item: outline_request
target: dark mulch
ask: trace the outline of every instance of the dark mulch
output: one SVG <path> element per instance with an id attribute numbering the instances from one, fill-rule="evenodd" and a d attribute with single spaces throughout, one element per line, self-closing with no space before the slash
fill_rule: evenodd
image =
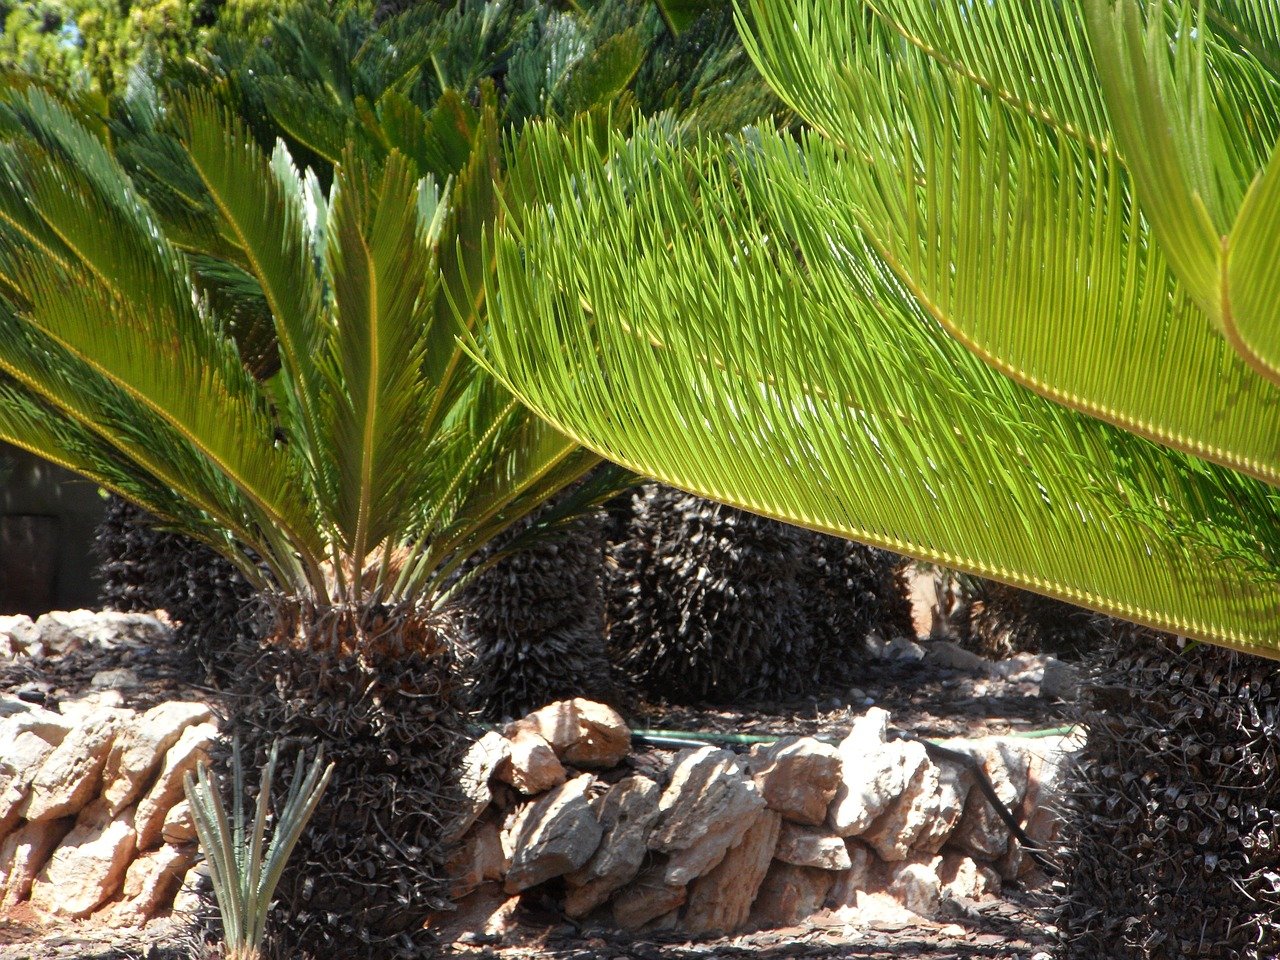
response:
<path id="1" fill-rule="evenodd" d="M 927 661 L 870 660 L 861 665 L 856 687 L 830 685 L 801 700 L 760 700 L 727 707 L 710 708 L 641 703 L 632 707 L 633 726 L 657 729 L 761 734 L 844 735 L 853 719 L 873 704 L 889 711 L 891 725 L 921 737 L 976 736 L 1042 729 L 1072 722 L 1063 704 L 1040 697 L 1038 683 L 978 675 Z"/>
<path id="2" fill-rule="evenodd" d="M 907 960 L 958 960 L 962 958 L 989 958 L 993 960 L 1029 960 L 1047 958 L 1054 937 L 1039 896 L 1014 893 L 1004 900 L 980 904 L 953 904 L 956 915 L 944 923 L 865 930 L 850 928 L 835 918 L 819 916 L 796 926 L 722 938 L 694 940 L 672 934 L 628 934 L 611 931 L 582 931 L 570 925 L 554 926 L 530 911 L 516 914 L 521 926 L 506 944 L 491 942 L 498 939 L 472 935 L 446 947 L 446 955 L 468 960 L 713 960 L 733 958 L 756 960 Z"/>

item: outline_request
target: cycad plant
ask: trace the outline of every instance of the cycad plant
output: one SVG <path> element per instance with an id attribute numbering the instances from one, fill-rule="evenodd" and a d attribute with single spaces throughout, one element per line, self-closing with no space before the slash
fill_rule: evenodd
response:
<path id="1" fill-rule="evenodd" d="M 476 247 L 464 245 L 495 212 L 497 137 L 493 107 L 483 108 L 470 161 L 446 192 L 396 150 L 376 160 L 349 151 L 334 168 L 329 190 L 295 169 L 285 148 L 264 154 L 242 123 L 208 96 L 196 94 L 172 106 L 183 159 L 198 176 L 219 240 L 217 270 L 144 200 L 97 132 L 38 89 L 15 91 L 4 104 L 3 269 L 6 298 L 0 334 L 0 363 L 16 383 L 0 390 L 0 436 L 76 470 L 220 552 L 256 590 L 274 598 L 276 616 L 263 645 L 237 653 L 233 728 L 256 753 L 277 736 L 293 747 L 328 743 L 337 764 L 334 782 L 279 889 L 284 903 L 299 914 L 287 928 L 295 941 L 359 952 L 407 931 L 414 938 L 439 893 L 442 831 L 452 809 L 445 787 L 462 736 L 442 617 L 453 575 L 476 549 L 595 465 L 596 459 L 526 413 L 457 346 L 456 332 L 479 317 Z M 233 313 L 222 308 L 247 289 L 265 304 L 278 352 L 278 371 L 264 378 L 240 349 Z M 366 896 L 354 905 L 348 892 L 357 872 Z"/>
<path id="2" fill-rule="evenodd" d="M 656 126 L 609 142 L 543 133 L 530 141 L 551 204 L 497 241 L 500 319 L 482 349 L 512 391 L 563 430 L 609 458 L 676 486 L 807 526 L 852 537 L 1174 633 L 1265 657 L 1280 652 L 1280 544 L 1276 306 L 1280 301 L 1280 33 L 1270 0 L 1091 0 L 951 5 L 922 0 L 751 0 L 739 19 L 752 60 L 810 130 L 799 137 L 764 130 L 687 150 Z M 1082 860 L 1094 881 L 1069 886 L 1082 901 L 1067 931 L 1124 957 L 1275 956 L 1280 946 L 1269 923 L 1272 854 L 1249 840 L 1275 809 L 1227 804 L 1222 843 L 1240 846 L 1195 882 L 1162 827 L 1116 853 L 1096 844 Z M 1163 824 L 1177 791 L 1158 769 L 1111 781 L 1101 767 L 1098 796 L 1116 810 L 1116 790 L 1132 792 L 1131 814 Z M 1221 789 L 1273 790 L 1276 775 L 1266 750 L 1241 771 L 1223 759 L 1241 744 L 1216 743 L 1223 752 L 1195 769 Z M 1146 909 L 1111 922 L 1119 904 L 1098 894 L 1142 877 Z"/>

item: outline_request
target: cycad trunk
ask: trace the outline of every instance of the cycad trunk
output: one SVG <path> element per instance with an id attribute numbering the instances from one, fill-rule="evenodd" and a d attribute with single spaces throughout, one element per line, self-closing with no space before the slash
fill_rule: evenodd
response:
<path id="1" fill-rule="evenodd" d="M 963 645 L 987 657 L 1002 658 L 1017 653 L 1047 653 L 1072 659 L 1092 659 L 1107 639 L 1112 621 L 1092 611 L 1055 599 L 997 582 L 970 576 L 960 576 L 961 607 L 957 617 Z"/>
<path id="2" fill-rule="evenodd" d="M 881 551 L 822 535 L 652 484 L 632 493 L 626 510 L 613 506 L 615 540 L 611 547 L 610 646 L 616 661 L 631 679 L 650 694 L 675 701 L 728 701 L 756 695 L 802 696 L 821 682 L 844 679 L 856 666 L 859 647 L 870 628 L 887 632 L 910 631 L 909 607 L 899 559 Z"/>
<path id="3" fill-rule="evenodd" d="M 577 696 L 607 699 L 614 693 L 605 646 L 603 514 L 596 509 L 569 522 L 563 529 L 506 557 L 468 583 L 457 597 L 456 607 L 462 627 L 470 705 L 490 718 L 517 716 L 556 700 Z M 483 562 L 529 530 L 533 517 L 518 524 L 472 558 L 470 566 Z"/>
<path id="4" fill-rule="evenodd" d="M 188 537 L 155 529 L 156 519 L 140 508 L 117 497 L 110 497 L 96 535 L 93 549 L 99 558 L 100 602 L 107 608 L 126 612 L 165 609 L 179 624 L 175 636 L 206 668 L 219 673 L 225 654 L 238 638 L 253 636 L 248 609 L 254 591 L 232 564 L 203 544 Z"/>
<path id="5" fill-rule="evenodd" d="M 334 775 L 284 872 L 269 930 L 270 953 L 278 957 L 373 958 L 434 956 L 431 937 L 421 928 L 428 914 L 445 903 L 447 834 L 461 807 L 456 780 L 465 734 L 448 620 L 425 616 L 411 607 L 343 606 L 317 608 L 283 600 L 272 633 L 263 643 L 239 646 L 224 743 L 237 736 L 245 747 L 245 764 L 262 766 L 273 742 L 279 740 L 284 757 L 301 747 L 311 757 L 321 745 L 335 764 Z M 277 784 L 280 802 L 288 778 Z"/>
<path id="6" fill-rule="evenodd" d="M 1065 942 L 1060 955 L 1066 960 L 1186 960 L 1192 958 L 1259 960 L 1280 956 L 1280 686 L 1273 662 L 1206 646 L 1179 649 L 1172 637 L 1128 631 L 1108 652 L 1085 705 L 1088 739 L 1070 796 L 1063 836 L 1064 893 L 1059 924 Z"/>

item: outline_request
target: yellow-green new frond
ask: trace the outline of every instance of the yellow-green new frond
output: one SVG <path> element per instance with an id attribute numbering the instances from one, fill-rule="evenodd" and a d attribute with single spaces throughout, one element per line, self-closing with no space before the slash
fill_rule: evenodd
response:
<path id="1" fill-rule="evenodd" d="M 652 134 L 613 143 L 608 164 L 584 136 L 569 145 L 542 129 L 526 144 L 559 188 L 543 215 L 525 218 L 519 235 L 500 238 L 490 362 L 516 395 L 562 430 L 606 457 L 674 485 L 779 518 L 949 564 L 1159 627 L 1272 656 L 1280 646 L 1280 588 L 1253 575 L 1247 561 L 1182 533 L 1212 518 L 1234 531 L 1233 550 L 1265 552 L 1280 528 L 1270 488 L 1172 452 L 1051 403 L 993 371 L 944 333 L 855 222 L 822 201 L 836 162 L 768 133 L 730 149 L 682 153 Z M 1213 479 L 1220 473 L 1237 483 L 1249 510 L 1224 502 Z"/>

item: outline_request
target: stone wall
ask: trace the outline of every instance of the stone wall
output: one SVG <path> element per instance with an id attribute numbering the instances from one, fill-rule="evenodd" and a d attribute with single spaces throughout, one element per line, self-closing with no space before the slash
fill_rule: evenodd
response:
<path id="1" fill-rule="evenodd" d="M 1034 880 L 1034 866 L 975 784 L 966 764 L 931 757 L 924 744 L 888 738 L 886 711 L 872 707 L 837 746 L 804 736 L 754 746 L 744 755 L 709 745 L 668 755 L 632 754 L 626 724 L 611 708 L 580 699 L 553 704 L 475 743 L 468 756 L 466 782 L 471 805 L 458 829 L 464 837 L 452 864 L 466 922 L 483 929 L 488 911 L 499 916 L 505 899 L 536 891 L 554 898 L 571 918 L 629 930 L 679 929 L 696 934 L 788 925 L 825 909 L 854 924 L 864 915 L 938 915 L 947 899 L 975 900 L 994 895 L 1010 879 Z M 1057 828 L 1050 797 L 1073 740 L 1057 736 L 1038 738 L 994 737 L 943 742 L 942 746 L 975 759 L 1031 839 L 1047 845 Z"/>
<path id="2" fill-rule="evenodd" d="M 126 707 L 119 691 L 110 688 L 118 671 L 103 671 L 84 695 L 60 700 L 56 712 L 21 696 L 0 693 L 0 911 L 25 903 L 44 915 L 64 919 L 93 918 L 128 927 L 172 910 L 177 895 L 197 859 L 194 828 L 184 797 L 183 777 L 205 757 L 217 731 L 212 712 L 204 703 L 172 701 L 143 710 Z M 25 616 L 0 617 L 0 659 L 40 659 L 86 648 L 163 642 L 170 630 L 162 621 L 144 614 L 94 613 L 84 610 L 48 614 L 33 622 Z"/>

